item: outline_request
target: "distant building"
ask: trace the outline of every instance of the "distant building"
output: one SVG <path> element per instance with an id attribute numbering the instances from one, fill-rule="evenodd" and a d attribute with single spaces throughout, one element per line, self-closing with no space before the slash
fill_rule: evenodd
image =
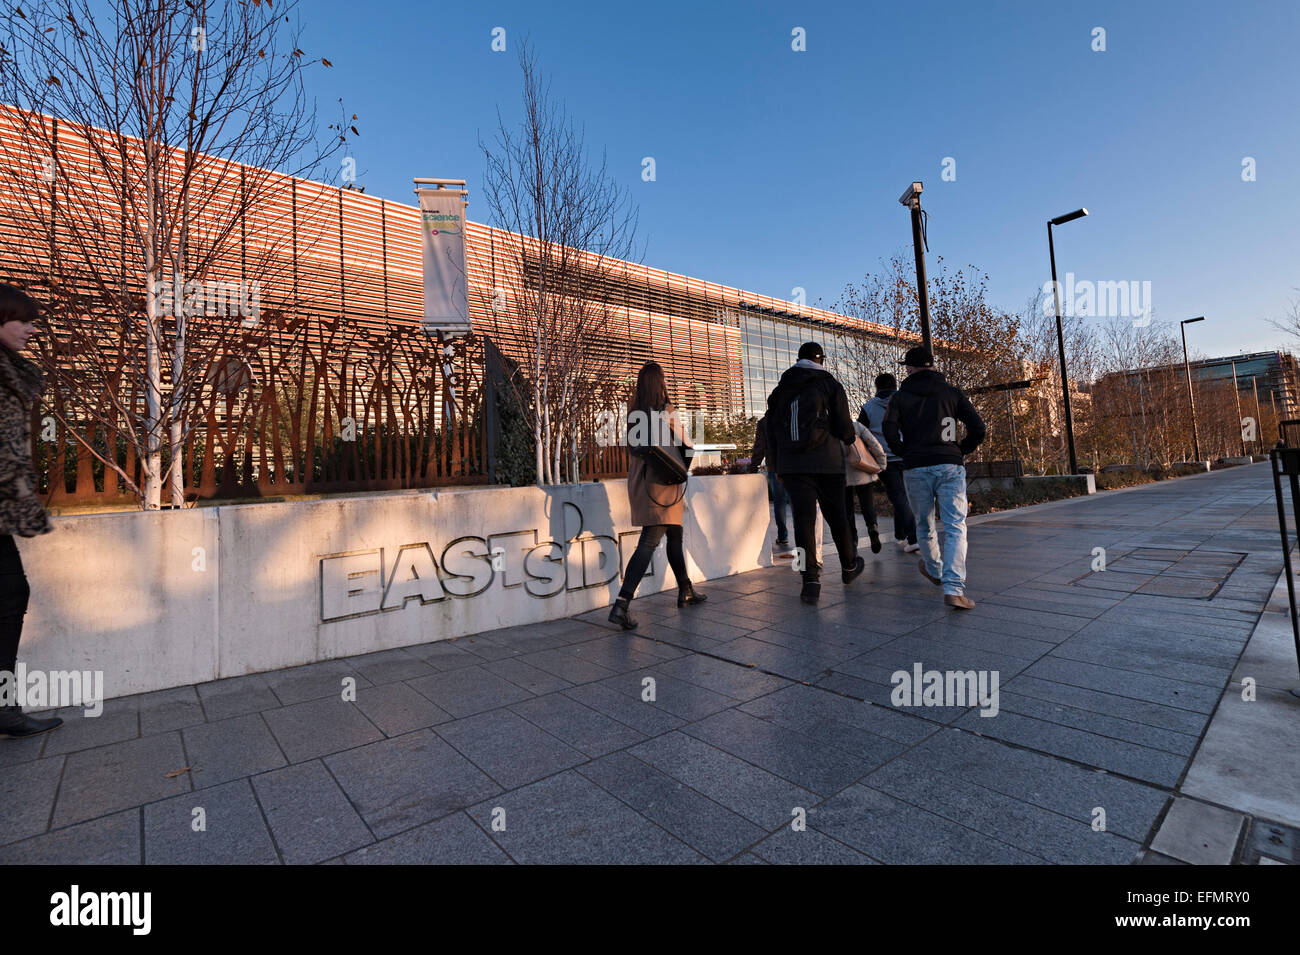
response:
<path id="1" fill-rule="evenodd" d="M 1275 406 L 1281 420 L 1300 416 L 1300 377 L 1295 356 L 1287 352 L 1265 351 L 1190 361 L 1191 376 L 1198 392 L 1206 385 L 1231 383 L 1235 376 L 1238 391 L 1253 399 L 1257 388 L 1261 407 Z M 1098 379 L 1097 388 L 1104 390 L 1109 384 L 1149 384 L 1153 378 L 1172 377 L 1185 388 L 1185 371 L 1182 363 L 1144 369 L 1134 369 L 1108 374 Z"/>

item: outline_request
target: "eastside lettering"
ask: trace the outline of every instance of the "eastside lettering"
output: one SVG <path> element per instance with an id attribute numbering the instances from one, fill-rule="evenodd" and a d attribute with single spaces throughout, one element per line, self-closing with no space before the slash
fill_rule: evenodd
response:
<path id="1" fill-rule="evenodd" d="M 320 621 L 325 622 L 431 604 L 452 598 L 473 599 L 495 588 L 502 590 L 520 589 L 533 598 L 548 599 L 567 591 L 606 586 L 620 575 L 640 533 L 636 530 L 616 532 L 616 536 L 582 533 L 563 541 L 542 538 L 538 528 L 490 535 L 458 537 L 438 547 L 428 540 L 319 557 Z M 646 576 L 655 574 L 653 563 Z"/>

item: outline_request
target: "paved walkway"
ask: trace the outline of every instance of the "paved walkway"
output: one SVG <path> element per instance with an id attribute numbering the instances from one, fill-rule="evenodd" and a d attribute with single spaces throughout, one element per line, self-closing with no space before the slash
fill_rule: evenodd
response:
<path id="1" fill-rule="evenodd" d="M 797 574 L 776 568 L 710 582 L 706 606 L 678 611 L 670 594 L 635 601 L 642 625 L 635 636 L 612 631 L 598 614 L 112 701 L 98 720 L 72 715 L 68 726 L 37 740 L 0 743 L 0 863 L 637 862 L 1126 863 L 1164 859 L 1149 851 L 1277 579 L 1282 564 L 1267 464 L 975 519 L 970 532 L 970 591 L 976 611 L 952 612 L 907 556 L 889 544 L 852 588 L 841 588 L 831 566 L 818 609 L 799 604 Z M 982 717 L 979 706 L 895 707 L 891 676 L 922 670 L 997 672 L 998 714 Z M 340 700 L 346 677 L 357 680 L 356 703 Z M 1229 854 L 1249 856 L 1250 824 Z M 1276 741 L 1254 737 L 1242 744 L 1267 754 Z M 1213 808 L 1214 793 L 1182 803 Z"/>

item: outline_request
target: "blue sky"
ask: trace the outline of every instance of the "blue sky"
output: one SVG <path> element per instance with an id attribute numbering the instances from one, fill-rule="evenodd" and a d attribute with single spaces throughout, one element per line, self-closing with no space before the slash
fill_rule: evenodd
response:
<path id="1" fill-rule="evenodd" d="M 305 49 L 334 63 L 309 79 L 327 123 L 338 95 L 360 119 L 353 154 L 366 192 L 413 203 L 413 176 L 464 178 L 470 183 L 470 219 L 486 220 L 486 205 L 474 195 L 485 165 L 477 142 L 493 133 L 498 107 L 511 124 L 519 118 L 518 41 L 528 36 L 553 89 L 639 205 L 645 264 L 785 299 L 802 286 L 810 304 L 826 303 L 893 252 L 910 251 L 909 220 L 896 198 L 913 178 L 924 180 L 931 255 L 988 273 L 991 301 L 1014 311 L 1049 278 L 1045 219 L 1086 205 L 1091 215 L 1057 229 L 1058 269 L 1085 281 L 1149 281 L 1157 320 L 1207 315 L 1188 338 L 1205 355 L 1296 345 L 1267 324 L 1300 294 L 1300 5 L 1294 2 L 702 3 L 479 3 L 442 5 L 391 0 L 304 0 Z M 507 53 L 490 49 L 494 27 L 506 29 Z M 642 181 L 642 158 L 655 157 L 657 181 Z M 945 156 L 956 160 L 956 181 L 940 181 Z M 806 30 L 806 52 L 791 50 L 793 28 Z M 1106 52 L 1092 51 L 1094 27 L 1105 28 Z M 1243 158 L 1255 159 L 1256 181 L 1242 181 Z"/>

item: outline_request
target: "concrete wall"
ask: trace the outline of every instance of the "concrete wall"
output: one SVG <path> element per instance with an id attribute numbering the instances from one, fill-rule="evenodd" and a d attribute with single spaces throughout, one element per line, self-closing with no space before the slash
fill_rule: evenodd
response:
<path id="1" fill-rule="evenodd" d="M 611 603 L 640 531 L 630 524 L 625 481 L 548 488 L 465 488 L 170 511 L 55 517 L 55 533 L 18 542 L 33 592 L 19 656 L 32 668 L 103 670 L 108 698 L 575 615 Z M 689 483 L 684 533 L 688 565 L 694 580 L 718 578 L 771 563 L 766 479 L 760 475 L 694 477 Z M 639 591 L 643 595 L 673 586 L 662 547 Z"/>
<path id="2" fill-rule="evenodd" d="M 1019 478 L 974 478 L 967 481 L 968 492 L 975 493 L 991 490 L 1014 490 L 1017 486 L 1032 490 L 1036 486 L 1049 487 L 1058 486 L 1075 488 L 1078 494 L 1096 494 L 1095 477 L 1089 473 L 1085 475 L 1062 475 L 1026 476 Z"/>

